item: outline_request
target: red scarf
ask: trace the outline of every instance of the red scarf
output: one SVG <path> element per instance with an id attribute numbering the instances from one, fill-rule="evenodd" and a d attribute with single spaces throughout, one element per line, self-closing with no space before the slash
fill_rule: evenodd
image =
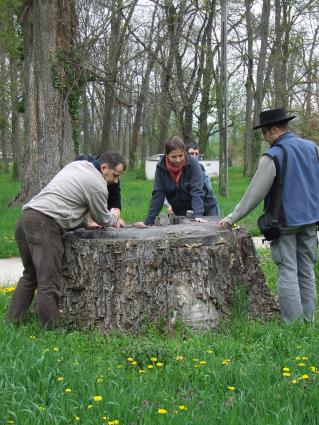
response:
<path id="1" fill-rule="evenodd" d="M 185 156 L 184 159 L 179 166 L 177 166 L 169 162 L 169 160 L 167 156 L 166 157 L 166 168 L 169 173 L 172 177 L 177 185 L 178 185 L 182 172 L 182 170 L 185 165 Z"/>

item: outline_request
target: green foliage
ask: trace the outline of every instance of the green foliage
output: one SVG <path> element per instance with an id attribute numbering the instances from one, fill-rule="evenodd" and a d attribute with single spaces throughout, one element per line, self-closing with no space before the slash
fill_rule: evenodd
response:
<path id="1" fill-rule="evenodd" d="M 11 56 L 20 57 L 23 53 L 23 38 L 22 29 L 17 18 L 22 2 L 21 0 L 0 0 L 0 14 L 1 18 L 0 33 L 0 48 L 6 52 Z"/>

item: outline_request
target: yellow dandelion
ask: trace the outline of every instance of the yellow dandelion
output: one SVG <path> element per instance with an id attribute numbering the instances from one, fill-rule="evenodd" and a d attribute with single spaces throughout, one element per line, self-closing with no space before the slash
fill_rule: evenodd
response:
<path id="1" fill-rule="evenodd" d="M 55 352 L 59 352 L 59 348 L 58 347 L 54 347 L 53 350 Z"/>
<path id="2" fill-rule="evenodd" d="M 107 420 L 109 418 L 106 416 L 102 416 L 103 421 L 104 420 Z"/>
<path id="3" fill-rule="evenodd" d="M 64 381 L 64 377 L 63 376 L 59 376 L 58 378 L 57 376 L 57 381 L 59 382 L 63 382 Z"/>
<path id="4" fill-rule="evenodd" d="M 156 364 L 157 367 L 163 367 L 164 365 L 164 363 L 158 362 Z"/>
<path id="5" fill-rule="evenodd" d="M 303 367 L 305 366 L 305 363 L 302 363 L 302 362 L 298 364 L 298 366 Z"/>
<path id="6" fill-rule="evenodd" d="M 167 410 L 163 408 L 159 408 L 157 412 L 159 414 L 166 414 L 169 412 Z"/>
<path id="7" fill-rule="evenodd" d="M 286 367 L 285 366 L 282 370 L 284 371 L 282 372 L 290 372 L 290 368 Z"/>
<path id="8" fill-rule="evenodd" d="M 308 360 L 308 357 L 307 356 L 303 356 L 302 358 L 301 356 L 301 360 L 305 360 L 304 361 Z"/>
<path id="9" fill-rule="evenodd" d="M 177 361 L 183 361 L 184 359 L 184 357 L 180 355 L 179 354 L 176 358 Z"/>
<path id="10" fill-rule="evenodd" d="M 290 382 L 293 384 L 297 384 L 298 382 L 298 380 L 296 379 L 294 379 Z"/>
<path id="11" fill-rule="evenodd" d="M 222 362 L 223 365 L 227 365 L 231 362 L 230 359 L 224 359 Z"/>
<path id="12" fill-rule="evenodd" d="M 318 369 L 316 367 L 312 366 L 308 368 L 310 369 L 309 370 L 314 373 L 318 373 Z"/>
<path id="13" fill-rule="evenodd" d="M 129 357 L 127 359 L 128 362 L 132 362 L 135 360 L 133 358 Z"/>
<path id="14" fill-rule="evenodd" d="M 133 361 L 132 360 L 131 365 L 137 365 L 137 361 Z"/>
<path id="15" fill-rule="evenodd" d="M 157 362 L 158 361 L 157 357 L 151 357 L 150 361 L 151 360 L 153 362 Z"/>
<path id="16" fill-rule="evenodd" d="M 304 380 L 309 379 L 309 375 L 307 374 L 303 374 L 305 375 L 302 375 L 300 379 Z"/>
<path id="17" fill-rule="evenodd" d="M 98 382 L 96 383 L 103 383 L 103 378 L 99 377 L 98 377 L 96 381 Z"/>
<path id="18" fill-rule="evenodd" d="M 290 372 L 284 372 L 282 375 L 285 377 L 290 377 L 291 376 Z"/>
<path id="19" fill-rule="evenodd" d="M 199 362 L 199 359 L 195 358 L 193 358 L 192 361 L 195 362 Z"/>
<path id="20" fill-rule="evenodd" d="M 93 404 L 89 404 L 87 407 L 88 409 L 92 409 L 93 408 Z"/>
<path id="21" fill-rule="evenodd" d="M 70 388 L 66 388 L 65 391 L 65 393 L 71 393 L 72 391 L 72 389 Z"/>
<path id="22" fill-rule="evenodd" d="M 199 366 L 200 365 L 196 364 L 195 363 L 194 368 L 198 368 Z"/>
<path id="23" fill-rule="evenodd" d="M 28 338 L 33 341 L 37 338 L 36 337 L 32 335 L 33 336 L 31 336 Z"/>
<path id="24" fill-rule="evenodd" d="M 208 354 L 212 354 L 213 352 L 213 350 L 212 349 L 208 349 L 207 352 Z"/>
<path id="25" fill-rule="evenodd" d="M 200 365 L 205 365 L 208 363 L 205 361 L 200 361 Z"/>
<path id="26" fill-rule="evenodd" d="M 9 419 L 7 422 L 7 423 L 12 424 L 14 424 L 14 421 Z"/>
<path id="27" fill-rule="evenodd" d="M 39 406 L 39 410 L 43 412 L 45 411 L 45 407 L 43 406 Z"/>
<path id="28" fill-rule="evenodd" d="M 233 392 L 237 389 L 233 386 L 229 386 L 227 387 L 229 391 Z"/>
<path id="29" fill-rule="evenodd" d="M 43 351 L 46 353 L 50 351 L 49 348 L 47 348 Z"/>
<path id="30" fill-rule="evenodd" d="M 140 369 L 139 372 L 141 374 L 146 373 L 146 371 L 142 369 Z"/>
<path id="31" fill-rule="evenodd" d="M 80 421 L 80 417 L 79 416 L 75 416 L 75 419 L 76 421 Z"/>
<path id="32" fill-rule="evenodd" d="M 108 421 L 107 424 L 110 425 L 119 425 L 120 423 L 120 421 L 116 419 L 114 420 Z"/>
<path id="33" fill-rule="evenodd" d="M 147 368 L 150 369 L 154 368 L 154 366 L 152 365 L 147 365 Z"/>
<path id="34" fill-rule="evenodd" d="M 99 395 L 95 395 L 93 398 L 93 399 L 95 402 L 99 402 L 103 400 L 103 397 Z"/>
<path id="35" fill-rule="evenodd" d="M 188 410 L 187 406 L 184 405 L 180 405 L 178 406 L 179 410 L 184 411 Z"/>
<path id="36" fill-rule="evenodd" d="M 299 361 L 303 359 L 299 356 L 298 356 L 294 358 L 296 359 L 295 360 Z"/>

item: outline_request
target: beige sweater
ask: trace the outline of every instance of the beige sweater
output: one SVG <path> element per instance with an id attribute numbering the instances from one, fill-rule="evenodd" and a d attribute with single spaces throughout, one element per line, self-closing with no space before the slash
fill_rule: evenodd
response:
<path id="1" fill-rule="evenodd" d="M 23 210 L 31 208 L 49 216 L 55 219 L 58 224 L 64 229 L 71 229 L 81 224 L 85 219 L 88 213 L 90 213 L 94 221 L 105 227 L 117 225 L 115 216 L 108 211 L 108 192 L 107 185 L 101 173 L 95 168 L 93 164 L 87 161 L 75 161 L 65 166 L 50 182 L 42 191 L 23 206 Z"/>

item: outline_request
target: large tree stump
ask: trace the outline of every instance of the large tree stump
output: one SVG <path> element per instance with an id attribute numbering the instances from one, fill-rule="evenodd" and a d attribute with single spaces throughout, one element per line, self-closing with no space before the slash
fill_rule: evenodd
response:
<path id="1" fill-rule="evenodd" d="M 154 320 L 164 317 L 171 323 L 178 319 L 195 328 L 213 328 L 220 317 L 230 313 L 236 287 L 241 284 L 248 296 L 248 312 L 250 316 L 268 316 L 277 310 L 277 305 L 267 286 L 259 264 L 251 237 L 243 229 L 231 231 L 219 229 L 217 222 L 212 220 L 206 224 L 200 224 L 184 218 L 182 224 L 155 226 L 144 229 L 129 228 L 92 231 L 80 230 L 67 233 L 65 237 L 65 253 L 61 308 L 69 324 L 78 327 L 95 327 L 105 332 L 112 329 L 130 331 L 138 330 L 145 321 Z"/>

